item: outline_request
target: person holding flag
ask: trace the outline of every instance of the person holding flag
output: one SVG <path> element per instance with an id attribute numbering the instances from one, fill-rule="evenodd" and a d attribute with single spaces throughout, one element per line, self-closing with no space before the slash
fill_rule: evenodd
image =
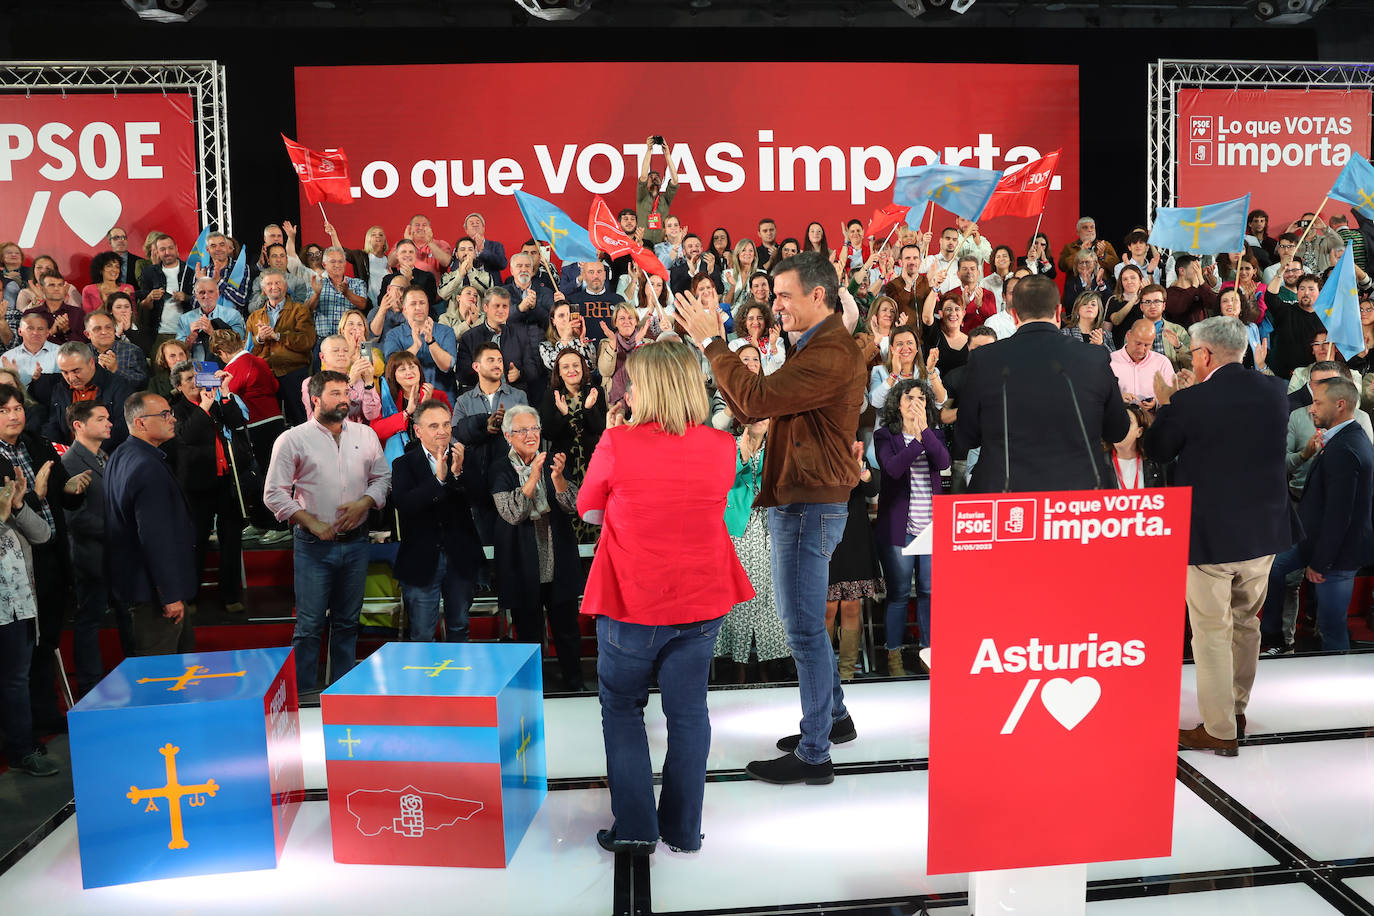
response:
<path id="1" fill-rule="evenodd" d="M 200 240 L 188 256 L 187 263 L 188 270 L 183 281 L 188 292 L 198 278 L 205 277 L 214 280 L 217 284 L 221 301 L 226 302 L 241 312 L 246 312 L 247 293 L 241 277 L 238 286 L 230 283 L 235 266 L 230 262 L 234 244 L 223 232 L 209 229 L 204 235 L 204 249 L 202 253 Z"/>

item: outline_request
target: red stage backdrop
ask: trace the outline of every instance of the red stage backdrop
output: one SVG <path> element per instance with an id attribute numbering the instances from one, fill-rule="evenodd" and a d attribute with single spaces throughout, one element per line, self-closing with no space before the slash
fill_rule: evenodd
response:
<path id="1" fill-rule="evenodd" d="M 933 600 L 928 864 L 930 875 L 1165 856 L 1171 849 L 1191 489 L 1053 492 L 999 496 L 938 496 L 934 503 Z"/>
<path id="2" fill-rule="evenodd" d="M 1001 169 L 1030 162 L 1061 146 L 1062 187 L 1050 194 L 1044 224 L 1057 249 L 1079 215 L 1078 70 L 1072 66 L 986 65 L 977 70 L 981 85 L 1015 87 L 1015 91 L 982 93 L 975 104 L 942 104 L 933 118 L 923 102 L 885 104 L 913 87 L 948 85 L 946 65 L 898 63 L 573 63 L 296 68 L 297 137 L 314 149 L 343 148 L 349 156 L 356 204 L 325 206 L 345 245 L 360 246 L 369 225 L 382 224 L 393 243 L 413 213 L 430 214 L 437 238 L 453 242 L 467 213 L 480 210 L 488 221 L 487 236 L 504 243 L 508 252 L 529 237 L 511 194 L 517 188 L 548 199 L 584 225 L 593 194 L 601 194 L 613 210 L 632 206 L 646 136 L 663 134 L 674 150 L 682 186 L 670 210 L 706 240 L 717 225 L 727 227 L 733 241 L 755 235 L 758 218 L 771 217 L 778 222 L 779 237 L 801 237 L 809 220 L 821 220 L 833 249 L 844 221 L 852 217 L 867 223 L 874 209 L 890 203 L 894 168 L 933 162 L 938 153 L 946 163 Z M 1004 241 L 1022 255 L 1035 220 L 1000 218 L 980 227 L 995 244 Z M 307 240 L 325 240 L 319 209 L 300 202 Z M 376 100 L 387 110 L 384 119 L 359 116 L 358 99 Z M 935 233 L 954 219 L 942 210 L 935 217 Z M 764 101 L 772 86 L 781 102 Z"/>
<path id="3" fill-rule="evenodd" d="M 79 93 L 69 90 L 65 98 L 58 94 L 0 94 L 0 241 L 18 241 L 29 260 L 42 253 L 54 256 L 67 279 L 79 287 L 89 282 L 88 266 L 92 255 L 109 247 L 104 235 L 116 224 L 129 232 L 129 249 L 141 257 L 145 234 L 156 229 L 174 235 L 184 256 L 199 232 L 196 142 L 191 98 L 188 94 L 136 93 Z"/>
<path id="4" fill-rule="evenodd" d="M 1255 90 L 1185 89 L 1178 91 L 1175 136 L 1177 163 L 1177 206 L 1195 206 L 1232 199 L 1251 193 L 1251 207 L 1269 212 L 1271 235 L 1276 236 L 1305 211 L 1315 211 L 1353 151 L 1368 157 L 1370 146 L 1371 93 L 1367 91 L 1283 89 Z M 1349 205 L 1332 202 L 1323 213 L 1350 213 Z"/>

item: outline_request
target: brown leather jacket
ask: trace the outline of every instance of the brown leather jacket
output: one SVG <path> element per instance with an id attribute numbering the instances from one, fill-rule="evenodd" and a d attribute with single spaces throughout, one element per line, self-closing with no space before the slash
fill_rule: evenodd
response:
<path id="1" fill-rule="evenodd" d="M 752 374 L 721 339 L 714 340 L 706 350 L 718 388 L 736 418 L 745 423 L 771 417 L 756 508 L 801 503 L 847 503 L 852 489 L 858 483 L 859 467 L 849 450 L 856 439 L 858 420 L 865 404 L 867 374 L 862 352 L 836 312 L 823 321 L 802 349 L 793 348 L 783 366 L 769 376 Z"/>
<path id="2" fill-rule="evenodd" d="M 252 336 L 254 345 L 250 353 L 265 360 L 278 377 L 309 366 L 316 339 L 316 333 L 313 316 L 306 306 L 288 298 L 283 302 L 282 310 L 274 327 L 279 339 L 265 342 L 261 340 L 261 329 L 271 326 L 266 306 L 251 313 L 245 321 L 246 329 Z"/>

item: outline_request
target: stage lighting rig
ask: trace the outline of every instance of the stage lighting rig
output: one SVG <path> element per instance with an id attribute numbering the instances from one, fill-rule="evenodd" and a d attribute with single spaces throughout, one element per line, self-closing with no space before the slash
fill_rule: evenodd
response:
<path id="1" fill-rule="evenodd" d="M 919 18 L 929 13 L 933 14 L 952 13 L 963 15 L 972 7 L 976 0 L 893 0 L 894 4 L 901 10 L 914 18 Z"/>
<path id="2" fill-rule="evenodd" d="M 515 0 L 516 4 L 532 17 L 548 21 L 564 21 L 577 18 L 590 8 L 592 0 Z"/>
<path id="3" fill-rule="evenodd" d="M 187 23 L 206 8 L 208 0 L 123 0 L 124 5 L 137 14 L 139 18 L 150 21 L 168 23 Z"/>
<path id="4" fill-rule="evenodd" d="M 1326 0 L 1255 0 L 1250 4 L 1254 17 L 1267 24 L 1293 24 L 1307 21 L 1326 5 Z"/>

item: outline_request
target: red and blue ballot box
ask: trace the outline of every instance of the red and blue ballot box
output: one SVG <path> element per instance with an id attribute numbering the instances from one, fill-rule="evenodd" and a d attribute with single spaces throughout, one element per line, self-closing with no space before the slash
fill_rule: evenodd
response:
<path id="1" fill-rule="evenodd" d="M 320 695 L 334 859 L 343 863 L 488 867 L 506 867 L 547 794 L 543 718 L 542 675 L 539 646 L 531 644 L 388 643 Z"/>
<path id="2" fill-rule="evenodd" d="M 83 886 L 89 888 L 165 878 L 275 868 L 304 792 L 294 660 L 289 647 L 128 658 L 68 712 L 79 849 Z"/>

